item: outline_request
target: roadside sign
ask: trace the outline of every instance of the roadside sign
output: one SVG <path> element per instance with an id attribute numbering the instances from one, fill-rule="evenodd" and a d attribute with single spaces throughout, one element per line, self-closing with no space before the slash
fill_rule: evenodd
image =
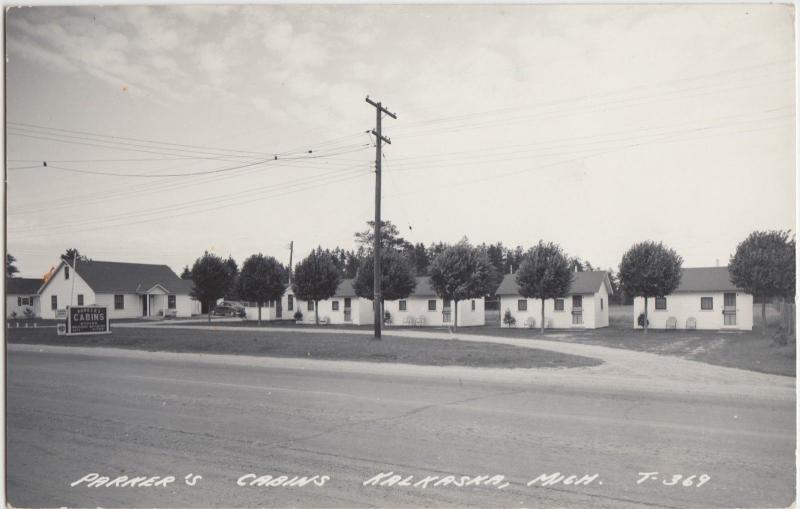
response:
<path id="1" fill-rule="evenodd" d="M 110 334 L 109 319 L 106 306 L 76 306 L 67 308 L 67 314 L 66 335 Z"/>
<path id="2" fill-rule="evenodd" d="M 66 335 L 66 331 L 67 331 L 66 327 L 66 323 L 62 322 L 59 322 L 56 327 L 57 327 L 57 334 L 60 335 Z"/>
<path id="3" fill-rule="evenodd" d="M 62 319 L 66 320 L 67 318 L 67 309 L 57 309 L 55 312 L 55 318 L 58 319 Z"/>

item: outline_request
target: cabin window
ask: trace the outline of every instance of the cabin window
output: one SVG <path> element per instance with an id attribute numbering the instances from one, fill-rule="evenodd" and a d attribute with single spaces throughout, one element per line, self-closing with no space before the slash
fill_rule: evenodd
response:
<path id="1" fill-rule="evenodd" d="M 711 297 L 701 297 L 701 310 L 713 310 L 713 298 Z"/>
<path id="2" fill-rule="evenodd" d="M 69 267 L 67 266 L 65 266 L 64 277 L 65 280 L 68 280 L 70 276 Z"/>
<path id="3" fill-rule="evenodd" d="M 399 303 L 399 310 L 402 311 L 406 311 L 407 309 L 407 301 L 405 300 L 400 300 Z"/>
<path id="4" fill-rule="evenodd" d="M 655 309 L 658 310 L 666 310 L 667 308 L 667 304 L 666 297 L 656 297 L 655 300 Z"/>
<path id="5" fill-rule="evenodd" d="M 604 308 L 604 300 L 601 296 L 600 303 L 601 312 Z"/>
<path id="6" fill-rule="evenodd" d="M 476 309 L 476 304 L 475 300 L 472 300 L 471 303 L 471 311 L 475 311 Z"/>
<path id="7" fill-rule="evenodd" d="M 314 311 L 314 301 L 308 301 L 307 304 L 307 310 L 310 311 Z"/>
<path id="8" fill-rule="evenodd" d="M 77 298 L 77 302 L 78 306 L 83 306 L 84 304 L 84 295 L 82 294 L 78 294 Z"/>
<path id="9" fill-rule="evenodd" d="M 122 295 L 114 295 L 114 306 L 115 310 L 120 310 L 124 309 L 124 296 Z"/>
<path id="10" fill-rule="evenodd" d="M 333 301 L 332 302 L 332 310 L 334 311 L 338 311 L 339 309 L 339 301 L 337 300 Z"/>
<path id="11" fill-rule="evenodd" d="M 557 311 L 564 311 L 564 299 L 562 298 L 556 298 L 554 304 L 554 310 Z"/>
<path id="12" fill-rule="evenodd" d="M 58 300 L 57 295 L 52 295 L 51 298 L 51 309 L 53 310 L 57 310 L 58 308 Z"/>
<path id="13" fill-rule="evenodd" d="M 428 310 L 431 311 L 435 311 L 437 307 L 437 301 L 434 299 L 430 299 L 432 300 L 428 300 Z"/>
<path id="14" fill-rule="evenodd" d="M 168 295 L 168 309 L 176 309 L 176 295 Z"/>
<path id="15" fill-rule="evenodd" d="M 294 302 L 293 295 L 288 295 L 287 298 L 287 310 L 292 311 L 294 306 Z"/>
<path id="16" fill-rule="evenodd" d="M 518 311 L 527 311 L 527 300 L 525 299 L 519 299 L 518 302 Z"/>

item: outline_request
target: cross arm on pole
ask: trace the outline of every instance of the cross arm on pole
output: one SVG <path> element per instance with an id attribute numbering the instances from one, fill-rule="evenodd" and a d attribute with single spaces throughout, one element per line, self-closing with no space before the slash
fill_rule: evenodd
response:
<path id="1" fill-rule="evenodd" d="M 385 143 L 390 144 L 391 144 L 391 139 L 387 137 L 382 135 L 378 135 L 378 134 L 374 128 L 371 132 L 372 134 L 376 136 L 380 136 L 380 137 Z"/>
<path id="2" fill-rule="evenodd" d="M 398 119 L 397 118 L 396 114 L 383 107 L 381 103 L 379 102 L 375 102 L 370 99 L 368 95 L 366 98 L 366 102 L 370 104 L 384 113 L 385 113 L 390 116 L 394 119 Z"/>

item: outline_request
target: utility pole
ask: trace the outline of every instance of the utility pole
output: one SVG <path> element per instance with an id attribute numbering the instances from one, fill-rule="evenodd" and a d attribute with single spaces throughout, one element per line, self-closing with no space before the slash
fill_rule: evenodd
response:
<path id="1" fill-rule="evenodd" d="M 293 240 L 291 240 L 289 246 L 290 251 L 289 266 L 289 284 L 291 285 L 292 276 L 292 272 L 293 266 L 292 268 L 293 248 Z"/>
<path id="2" fill-rule="evenodd" d="M 381 119 L 384 113 L 396 119 L 396 115 L 382 106 L 381 102 L 374 102 L 367 95 L 366 102 L 376 108 L 376 128 L 371 132 L 376 136 L 375 195 L 374 253 L 374 296 L 373 300 L 374 310 L 374 339 L 380 339 L 383 317 L 381 302 L 381 235 L 381 176 L 382 142 L 391 143 L 390 139 L 382 135 Z"/>

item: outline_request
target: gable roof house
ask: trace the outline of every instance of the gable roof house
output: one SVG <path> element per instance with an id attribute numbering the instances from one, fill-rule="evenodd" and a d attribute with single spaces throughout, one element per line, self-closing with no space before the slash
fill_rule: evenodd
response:
<path id="1" fill-rule="evenodd" d="M 393 325 L 442 326 L 452 325 L 455 318 L 453 301 L 445 301 L 437 296 L 431 284 L 430 278 L 426 276 L 417 276 L 416 281 L 416 287 L 408 298 L 384 302 L 384 310 L 390 314 Z M 485 324 L 484 297 L 476 299 L 469 299 L 458 302 L 458 326 L 476 326 Z"/>
<path id="2" fill-rule="evenodd" d="M 57 309 L 64 309 L 69 305 L 107 305 L 110 318 L 142 318 L 171 316 L 188 317 L 197 312 L 197 302 L 191 296 L 192 282 L 180 279 L 167 265 L 98 261 L 79 261 L 74 269 L 62 260 L 50 277 L 38 290 L 41 306 L 40 315 L 44 318 L 55 318 Z"/>
<path id="3" fill-rule="evenodd" d="M 319 314 L 320 322 L 326 322 L 330 324 L 348 324 L 359 325 L 372 324 L 374 319 L 373 305 L 371 300 L 357 296 L 353 286 L 354 278 L 341 279 L 333 298 L 319 301 Z M 281 302 L 281 316 L 285 319 L 292 319 L 296 311 L 303 313 L 302 323 L 315 323 L 315 316 L 314 303 L 310 301 L 303 301 L 296 298 L 290 286 L 285 293 Z"/>
<path id="4" fill-rule="evenodd" d="M 655 298 L 649 298 L 647 303 L 649 328 L 659 329 L 751 330 L 753 329 L 753 296 L 745 292 L 732 283 L 728 267 L 701 267 L 699 268 L 683 268 L 680 285 L 671 295 Z M 642 328 L 639 322 L 639 317 L 644 311 L 644 297 L 635 297 L 634 302 L 633 324 L 635 328 Z"/>
<path id="5" fill-rule="evenodd" d="M 9 318 L 14 317 L 21 318 L 26 316 L 24 311 L 28 310 L 35 316 L 39 316 L 39 300 L 37 292 L 42 283 L 42 278 L 24 278 L 15 277 L 11 278 L 6 278 L 6 316 Z"/>
<path id="6" fill-rule="evenodd" d="M 569 292 L 565 298 L 557 299 L 546 299 L 545 304 L 545 328 L 576 328 L 591 329 L 605 327 L 609 325 L 608 304 L 608 297 L 613 291 L 607 271 L 574 272 Z M 521 296 L 515 274 L 506 274 L 496 292 L 499 300 L 501 327 L 541 327 L 541 299 L 527 299 Z M 512 325 L 504 321 L 507 312 L 514 318 Z"/>

